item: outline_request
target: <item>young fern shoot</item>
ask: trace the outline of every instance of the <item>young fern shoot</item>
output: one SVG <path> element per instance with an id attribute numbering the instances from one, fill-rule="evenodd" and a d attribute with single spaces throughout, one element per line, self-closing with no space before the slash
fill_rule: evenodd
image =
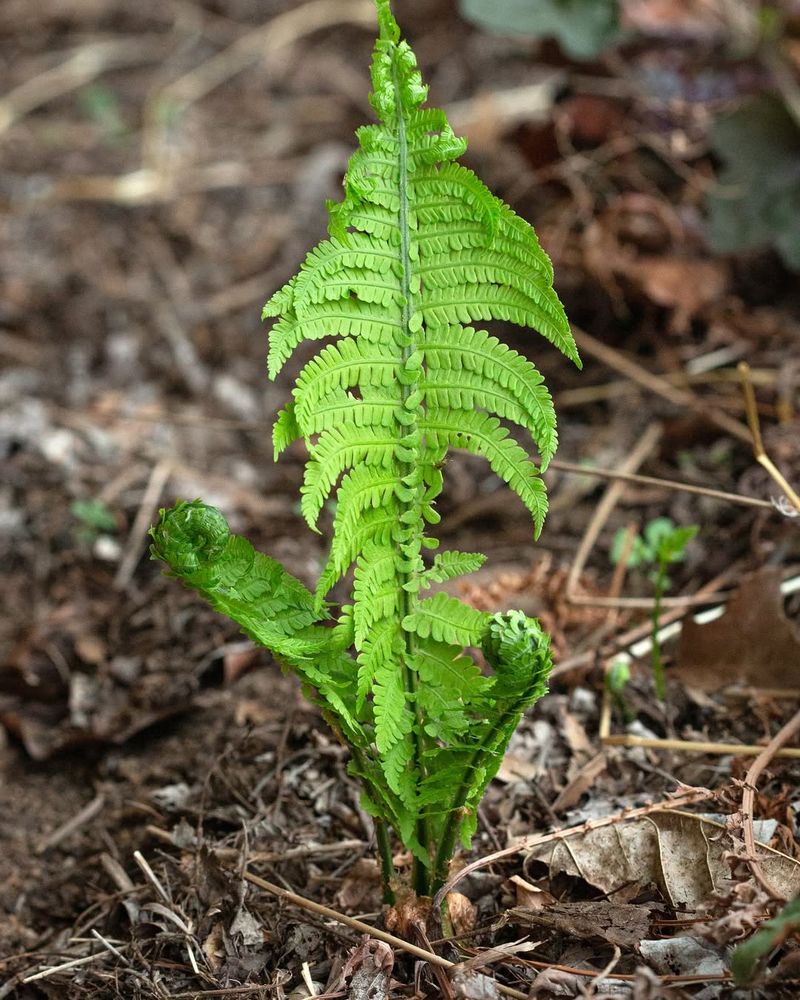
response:
<path id="1" fill-rule="evenodd" d="M 376 0 L 379 30 L 372 63 L 372 104 L 379 123 L 362 127 L 344 179 L 344 199 L 328 205 L 330 237 L 309 253 L 299 272 L 267 302 L 263 316 L 277 319 L 269 334 L 268 374 L 274 380 L 299 344 L 334 337 L 298 374 L 291 401 L 277 416 L 273 436 L 276 457 L 293 441 L 303 439 L 309 455 L 301 491 L 303 516 L 314 532 L 325 500 L 335 494 L 336 509 L 329 553 L 314 594 L 242 538 L 231 535 L 222 514 L 196 500 L 163 512 L 153 534 L 153 555 L 296 674 L 335 732 L 352 749 L 351 770 L 363 782 L 365 807 L 375 818 L 387 899 L 395 888 L 390 831 L 413 853 L 412 888 L 427 896 L 443 885 L 457 841 L 468 846 L 475 829 L 477 806 L 524 711 L 544 693 L 551 664 L 548 635 L 522 612 L 488 615 L 430 587 L 479 568 L 483 555 L 441 550 L 428 565 L 422 552 L 439 548 L 429 531 L 440 519 L 434 504 L 442 489 L 442 465 L 451 447 L 482 456 L 528 508 L 538 538 L 548 506 L 542 475 L 557 445 L 555 412 L 542 376 L 531 362 L 474 324 L 496 318 L 534 329 L 580 366 L 568 322 L 552 284 L 552 268 L 532 229 L 457 160 L 466 148 L 440 110 L 423 107 L 427 90 L 386 0 Z M 352 599 L 334 612 L 327 596 L 352 570 Z M 528 434 L 539 456 L 537 465 L 504 425 L 514 423 Z M 469 650 L 481 650 L 484 671 Z"/>

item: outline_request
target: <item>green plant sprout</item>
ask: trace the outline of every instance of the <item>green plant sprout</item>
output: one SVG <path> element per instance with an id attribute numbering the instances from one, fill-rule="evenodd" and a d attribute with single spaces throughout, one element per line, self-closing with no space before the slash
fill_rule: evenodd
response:
<path id="1" fill-rule="evenodd" d="M 117 529 L 117 520 L 102 500 L 97 499 L 85 500 L 77 499 L 70 505 L 70 513 L 78 523 L 75 534 L 79 541 L 86 544 L 91 544 L 102 534 L 116 533 Z"/>
<path id="2" fill-rule="evenodd" d="M 443 550 L 427 561 L 422 554 L 440 545 L 426 530 L 441 520 L 434 505 L 442 489 L 444 458 L 451 447 L 482 456 L 528 508 L 538 537 L 548 507 L 542 475 L 557 445 L 555 412 L 542 376 L 531 362 L 471 322 L 499 319 L 536 329 L 579 366 L 580 361 L 562 305 L 552 287 L 552 267 L 532 228 L 456 161 L 466 148 L 441 111 L 422 107 L 428 92 L 386 0 L 376 0 L 379 32 L 372 62 L 372 104 L 379 122 L 357 130 L 359 146 L 347 165 L 343 201 L 328 204 L 330 237 L 309 253 L 297 274 L 267 302 L 264 317 L 278 317 L 269 334 L 268 373 L 274 380 L 299 344 L 335 336 L 299 372 L 291 401 L 277 416 L 273 433 L 275 457 L 300 438 L 309 452 L 300 496 L 302 514 L 313 531 L 327 498 L 336 492 L 332 542 L 314 594 L 230 529 L 220 512 L 197 501 L 179 503 L 152 529 L 152 554 L 295 673 L 333 730 L 351 751 L 350 772 L 362 781 L 365 807 L 374 818 L 387 902 L 399 886 L 392 859 L 392 830 L 412 855 L 411 888 L 423 897 L 443 886 L 457 842 L 469 847 L 482 794 L 496 773 L 522 713 L 545 693 L 551 664 L 549 635 L 520 611 L 489 615 L 430 588 L 481 567 L 482 554 Z M 503 423 L 516 424 L 531 437 L 539 456 L 535 463 Z M 344 579 L 352 580 L 350 600 L 338 607 L 329 602 L 330 591 Z"/>
<path id="3" fill-rule="evenodd" d="M 633 715 L 625 698 L 625 690 L 631 678 L 630 666 L 626 659 L 620 658 L 613 661 L 605 675 L 604 680 L 605 686 L 613 704 L 626 722 L 632 721 Z"/>
<path id="4" fill-rule="evenodd" d="M 663 596 L 670 585 L 668 570 L 669 565 L 683 561 L 688 543 L 698 534 L 699 526 L 693 525 L 679 528 L 670 518 L 655 518 L 646 525 L 643 534 L 634 537 L 627 559 L 628 568 L 649 569 L 648 577 L 654 585 L 655 597 L 651 620 L 652 624 L 651 661 L 657 697 L 662 701 L 667 697 L 660 643 L 658 637 Z M 612 544 L 611 559 L 615 565 L 621 560 L 626 543 L 626 529 L 619 529 Z"/>

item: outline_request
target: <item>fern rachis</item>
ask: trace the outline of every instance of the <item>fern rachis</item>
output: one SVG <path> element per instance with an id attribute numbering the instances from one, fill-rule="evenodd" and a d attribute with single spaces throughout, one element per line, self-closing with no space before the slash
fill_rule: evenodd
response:
<path id="1" fill-rule="evenodd" d="M 336 337 L 304 365 L 296 380 L 292 401 L 278 414 L 273 433 L 276 458 L 291 442 L 302 438 L 309 452 L 301 494 L 301 513 L 314 531 L 325 500 L 335 494 L 336 508 L 330 552 L 314 595 L 244 540 L 231 536 L 219 513 L 195 501 L 164 513 L 154 532 L 154 554 L 298 675 L 332 727 L 352 749 L 352 770 L 364 783 L 366 808 L 375 816 L 387 890 L 392 879 L 388 826 L 414 854 L 413 888 L 423 895 L 442 884 L 458 834 L 467 843 L 480 797 L 497 768 L 522 711 L 542 695 L 550 666 L 549 641 L 536 622 L 519 613 L 489 617 L 442 593 L 424 594 L 432 585 L 478 568 L 481 554 L 443 552 L 427 563 L 422 552 L 439 546 L 427 530 L 440 520 L 434 504 L 442 489 L 442 464 L 450 447 L 481 455 L 529 509 L 538 536 L 548 507 L 541 474 L 558 444 L 552 398 L 533 363 L 474 324 L 497 318 L 533 328 L 579 364 L 566 316 L 552 286 L 552 269 L 531 228 L 456 160 L 466 148 L 439 110 L 421 108 L 427 94 L 410 48 L 401 38 L 387 0 L 375 0 L 380 30 L 373 57 L 371 102 L 379 122 L 357 130 L 359 147 L 348 164 L 342 202 L 328 205 L 330 237 L 309 253 L 299 271 L 266 305 L 263 315 L 273 319 L 267 368 L 274 379 L 301 343 Z M 352 600 L 333 615 L 326 598 L 353 569 Z M 539 456 L 535 463 L 505 425 L 514 424 L 528 434 Z M 481 648 L 490 673 L 466 650 Z"/>

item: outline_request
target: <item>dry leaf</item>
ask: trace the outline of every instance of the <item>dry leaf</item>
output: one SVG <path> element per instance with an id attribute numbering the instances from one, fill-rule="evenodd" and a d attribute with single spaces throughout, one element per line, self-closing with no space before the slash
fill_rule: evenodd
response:
<path id="1" fill-rule="evenodd" d="M 509 880 L 515 887 L 515 891 L 517 906 L 530 911 L 537 911 L 553 905 L 557 902 L 556 897 L 550 893 L 530 883 L 518 875 L 513 875 Z"/>
<path id="2" fill-rule="evenodd" d="M 706 306 L 720 299 L 726 290 L 728 278 L 725 265 L 719 261 L 695 260 L 673 257 L 649 257 L 635 261 L 629 274 L 640 286 L 645 294 L 656 304 L 674 310 L 670 325 L 673 332 L 686 332 L 692 318 Z"/>
<path id="3" fill-rule="evenodd" d="M 695 687 L 710 691 L 738 683 L 756 687 L 790 689 L 800 687 L 800 632 L 785 616 L 780 588 L 781 572 L 778 568 L 765 568 L 744 579 L 722 617 L 705 624 L 699 624 L 690 619 L 685 621 L 682 629 L 679 660 L 671 673 L 679 679 L 686 679 Z"/>
<path id="4" fill-rule="evenodd" d="M 642 818 L 595 829 L 533 848 L 530 857 L 548 864 L 551 877 L 561 872 L 580 877 L 608 896 L 628 886 L 656 884 L 676 909 L 695 911 L 720 887 L 730 870 L 725 858 L 736 846 L 724 825 L 693 814 L 676 810 L 664 810 Z M 760 845 L 759 857 L 764 874 L 770 885 L 788 899 L 800 891 L 800 862 L 764 845 Z"/>
<path id="5" fill-rule="evenodd" d="M 500 996 L 495 980 L 478 972 L 461 968 L 457 968 L 451 972 L 451 980 L 455 997 L 459 1000 L 499 1000 Z"/>
<path id="6" fill-rule="evenodd" d="M 381 901 L 381 879 L 380 870 L 376 861 L 370 858 L 360 858 L 351 868 L 336 894 L 335 901 L 337 907 L 347 913 L 380 909 Z"/>
<path id="7" fill-rule="evenodd" d="M 509 751 L 504 757 L 496 776 L 497 780 L 504 783 L 513 783 L 519 781 L 534 781 L 542 775 L 542 768 L 540 763 L 522 758 Z"/>
<path id="8" fill-rule="evenodd" d="M 573 774 L 571 774 L 567 784 L 561 791 L 551 805 L 552 811 L 556 813 L 563 812 L 577 804 L 583 795 L 594 785 L 598 778 L 607 768 L 608 760 L 605 752 L 600 752 L 589 760 Z"/>
<path id="9" fill-rule="evenodd" d="M 683 935 L 665 939 L 645 940 L 641 941 L 641 953 L 659 973 L 667 975 L 693 975 L 714 977 L 726 972 L 725 964 L 717 952 L 693 937 Z"/>
<path id="10" fill-rule="evenodd" d="M 389 945 L 365 935 L 357 946 L 352 949 L 341 972 L 338 988 L 349 979 L 348 1000 L 384 1000 L 388 997 L 391 973 L 394 965 L 394 954 Z"/>
<path id="11" fill-rule="evenodd" d="M 476 910 L 474 904 L 463 894 L 456 892 L 450 892 L 446 898 L 449 918 L 455 936 L 460 936 L 473 930 L 476 924 Z"/>
<path id="12" fill-rule="evenodd" d="M 636 29 L 646 34 L 665 37 L 678 37 L 696 40 L 711 40 L 720 36 L 725 30 L 724 6 L 716 0 L 621 0 L 622 21 L 625 27 Z"/>

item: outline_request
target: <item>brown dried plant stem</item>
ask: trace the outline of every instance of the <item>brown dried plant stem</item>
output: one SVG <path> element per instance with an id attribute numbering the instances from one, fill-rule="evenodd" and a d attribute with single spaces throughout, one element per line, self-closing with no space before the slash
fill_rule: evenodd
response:
<path id="1" fill-rule="evenodd" d="M 738 366 L 744 397 L 747 418 L 754 456 L 779 487 L 796 512 L 800 513 L 800 495 L 795 491 L 769 457 L 764 449 L 754 390 L 749 365 L 745 362 L 740 362 Z"/>
<path id="2" fill-rule="evenodd" d="M 747 428 L 741 423 L 715 408 L 708 405 L 691 391 L 673 386 L 664 378 L 654 374 L 621 352 L 599 341 L 584 331 L 572 326 L 573 332 L 577 344 L 582 353 L 590 354 L 606 365 L 643 387 L 667 400 L 683 410 L 688 409 L 707 419 L 724 432 L 743 441 L 750 442 L 750 435 Z"/>
<path id="3" fill-rule="evenodd" d="M 608 605 L 607 599 L 587 597 L 578 593 L 578 583 L 599 534 L 626 487 L 622 481 L 617 480 L 610 483 L 596 508 L 580 542 L 566 582 L 566 597 L 569 602 L 582 605 L 588 603 L 594 605 L 600 603 L 605 606 L 619 606 L 619 598 L 613 600 L 612 604 Z M 633 473 L 651 452 L 659 440 L 661 429 L 658 424 L 650 424 L 622 464 L 620 471 L 624 473 Z M 652 602 L 648 602 L 648 607 L 652 607 Z"/>
<path id="4" fill-rule="evenodd" d="M 773 505 L 767 500 L 668 479 L 615 470 L 597 468 L 566 461 L 553 459 L 549 464 L 549 468 L 570 474 L 591 476 L 603 479 L 617 480 L 634 485 L 650 486 L 678 492 L 689 493 L 738 505 L 773 510 Z"/>
<path id="5" fill-rule="evenodd" d="M 754 826 L 754 811 L 756 784 L 762 772 L 773 758 L 779 755 L 788 756 L 792 752 L 785 749 L 783 745 L 800 733 L 800 709 L 778 732 L 760 753 L 749 769 L 745 777 L 742 795 L 742 808 L 744 835 L 747 859 L 754 877 L 766 892 L 774 899 L 783 900 L 782 896 L 770 885 L 765 877 L 756 853 Z M 800 758 L 800 749 L 794 752 Z"/>

